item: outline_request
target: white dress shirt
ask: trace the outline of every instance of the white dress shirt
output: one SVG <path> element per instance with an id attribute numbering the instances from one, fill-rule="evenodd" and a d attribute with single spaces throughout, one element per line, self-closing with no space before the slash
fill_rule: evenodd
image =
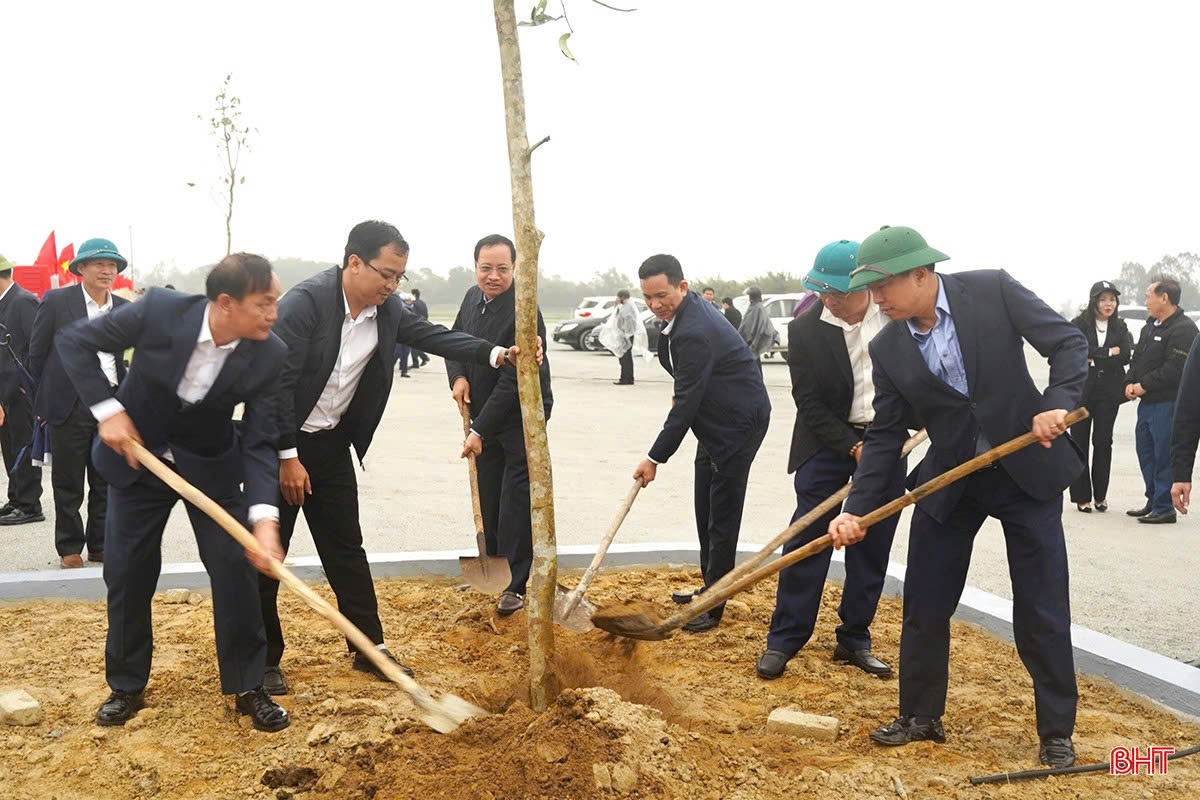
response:
<path id="1" fill-rule="evenodd" d="M 827 307 L 822 309 L 820 320 L 842 330 L 850 362 L 854 382 L 853 397 L 848 422 L 853 425 L 866 425 L 873 421 L 874 412 L 873 408 L 874 390 L 871 361 L 868 349 L 869 343 L 882 329 L 888 321 L 874 302 L 869 302 L 864 318 L 859 323 L 851 325 L 831 313 Z"/>
<path id="2" fill-rule="evenodd" d="M 241 340 L 236 339 L 224 345 L 216 345 L 211 329 L 209 313 L 211 308 L 210 302 L 205 307 L 197 341 L 177 388 L 176 393 L 180 400 L 189 405 L 202 401 L 209 393 L 228 357 L 237 347 Z M 92 406 L 91 410 L 98 422 L 103 422 L 113 416 L 124 411 L 124 406 L 114 397 Z M 251 525 L 266 519 L 279 519 L 278 507 L 270 504 L 251 505 L 248 511 L 248 520 Z M 162 454 L 163 460 L 174 461 L 169 450 Z"/>
<path id="3" fill-rule="evenodd" d="M 378 308 L 373 305 L 364 307 L 357 318 L 353 317 L 343 291 L 345 314 L 342 325 L 338 356 L 327 382 L 314 408 L 301 427 L 301 431 L 309 433 L 325 430 L 331 430 L 338 425 L 353 399 L 366 367 L 375 354 L 379 345 L 377 320 Z M 298 457 L 297 448 L 291 448 L 279 452 L 279 458 L 286 459 Z"/>
<path id="4" fill-rule="evenodd" d="M 80 289 L 84 296 L 88 320 L 93 320 L 111 311 L 113 307 L 112 292 L 106 293 L 106 302 L 102 305 L 98 304 L 84 288 L 80 283 Z M 111 386 L 116 387 L 118 382 L 115 357 L 112 353 L 100 352 L 97 355 L 102 369 Z"/>

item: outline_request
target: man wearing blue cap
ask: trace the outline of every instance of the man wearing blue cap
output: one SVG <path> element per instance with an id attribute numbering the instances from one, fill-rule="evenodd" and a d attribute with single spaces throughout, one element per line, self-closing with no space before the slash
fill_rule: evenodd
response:
<path id="1" fill-rule="evenodd" d="M 59 358 L 55 342 L 59 332 L 81 320 L 94 320 L 129 302 L 110 291 L 116 275 L 128 266 L 112 241 L 96 238 L 85 241 L 68 268 L 82 283 L 46 292 L 34 320 L 28 368 L 38 387 L 34 405 L 35 416 L 49 423 L 52 482 L 55 511 L 55 542 L 62 568 L 84 567 L 82 552 L 86 543 L 89 561 L 102 563 L 107 505 L 107 484 L 92 462 L 91 452 L 98 425 L 88 408 L 83 405 Z M 114 389 L 125 376 L 124 353 L 98 353 L 99 362 L 106 378 Z M 79 512 L 83 502 L 85 474 L 88 486 L 88 517 L 86 528 Z"/>
<path id="2" fill-rule="evenodd" d="M 797 501 L 793 522 L 838 491 L 855 472 L 864 434 L 873 419 L 874 389 L 868 345 L 888 320 L 871 301 L 868 290 L 849 291 L 850 273 L 857 265 L 858 242 L 843 240 L 822 247 L 802 284 L 821 298 L 790 323 L 788 359 L 797 411 L 787 470 L 794 472 Z M 897 520 L 896 516 L 875 528 L 865 542 L 847 551 L 844 583 L 833 659 L 880 677 L 891 677 L 892 668 L 872 655 L 869 627 L 875 615 L 885 576 Z M 808 642 L 814 631 L 832 551 L 826 550 L 781 571 L 766 649 L 755 666 L 759 677 L 772 680 L 782 674 L 789 660 Z M 823 534 L 837 512 L 836 508 L 794 537 L 783 549 L 786 554 Z M 887 487 L 889 500 L 903 493 L 904 466 L 902 460 L 894 469 Z"/>

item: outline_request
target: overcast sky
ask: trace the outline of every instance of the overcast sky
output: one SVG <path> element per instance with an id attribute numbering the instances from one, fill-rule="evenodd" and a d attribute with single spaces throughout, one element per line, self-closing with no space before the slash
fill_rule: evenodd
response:
<path id="1" fill-rule="evenodd" d="M 630 273 L 652 252 L 674 252 L 690 274 L 739 277 L 770 269 L 804 271 L 821 245 L 843 237 L 860 240 L 883 224 L 914 226 L 952 257 L 948 270 L 1003 266 L 1055 305 L 1082 297 L 1092 280 L 1115 277 L 1121 262 L 1200 248 L 1196 46 L 1200 7 L 1195 3 L 1015 2 L 828 3 L 635 0 L 636 14 L 612 13 L 586 0 L 568 0 L 577 66 L 558 54 L 562 23 L 521 30 L 530 137 L 553 136 L 535 155 L 535 189 L 544 271 L 580 278 L 613 265 Z M 266 254 L 338 261 L 349 227 L 367 217 L 394 222 L 413 245 L 410 268 L 467 265 L 475 239 L 512 228 L 498 55 L 491 2 L 228 2 L 4 2 L 1 14 L 0 253 L 27 264 L 52 228 L 61 244 L 105 235 L 127 249 L 132 225 L 136 265 L 199 266 L 224 254 L 222 215 L 209 193 L 220 177 L 212 145 L 201 121 L 225 73 L 232 71 L 247 121 L 257 128 L 235 219 L 234 247 Z"/>

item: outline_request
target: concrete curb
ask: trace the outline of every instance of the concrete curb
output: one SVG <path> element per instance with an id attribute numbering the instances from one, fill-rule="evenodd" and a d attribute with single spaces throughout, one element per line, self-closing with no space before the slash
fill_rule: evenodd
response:
<path id="1" fill-rule="evenodd" d="M 1071 625 L 1076 669 L 1083 674 L 1098 676 L 1183 714 L 1200 718 L 1200 669 L 1083 627 Z M 0 573 L 0 601 L 52 599 L 101 600 L 106 596 L 101 567 L 68 570 L 52 570 Z M 449 551 L 423 551 L 369 554 L 374 577 L 460 576 L 458 557 L 477 555 L 474 549 Z M 641 566 L 696 566 L 698 559 L 697 545 L 685 542 L 613 545 L 606 559 L 606 568 Z M 1012 602 L 969 586 L 965 589 L 955 616 L 1012 643 Z M 164 564 L 158 584 L 159 591 L 175 588 L 208 590 L 208 577 L 200 563 Z M 559 547 L 560 569 L 581 570 L 587 566 L 595 552 L 594 545 L 572 545 Z M 324 576 L 317 556 L 296 557 L 288 566 L 303 580 L 322 581 Z M 892 562 L 889 567 L 883 592 L 890 596 L 902 596 L 905 566 Z M 828 576 L 837 581 L 844 580 L 844 552 L 836 552 Z M 759 545 L 739 545 L 739 560 L 758 551 Z"/>

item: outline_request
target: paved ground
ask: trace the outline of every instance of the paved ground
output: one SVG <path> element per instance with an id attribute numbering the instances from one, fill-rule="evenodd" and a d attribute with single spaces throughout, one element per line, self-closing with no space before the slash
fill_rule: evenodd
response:
<path id="1" fill-rule="evenodd" d="M 1147 529 L 1124 516 L 1124 509 L 1141 504 L 1142 489 L 1133 446 L 1134 408 L 1126 406 L 1118 419 L 1109 514 L 1084 516 L 1066 504 L 1064 515 L 1071 560 L 1072 605 L 1075 622 L 1181 660 L 1199 658 L 1200 593 L 1193 591 L 1200 564 L 1194 521 Z M 633 387 L 612 386 L 618 366 L 611 356 L 576 352 L 552 345 L 550 351 L 556 405 L 550 425 L 559 542 L 573 544 L 592 543 L 602 534 L 629 486 L 631 471 L 657 433 L 670 402 L 670 382 L 656 362 L 637 364 L 638 384 Z M 397 379 L 387 414 L 360 476 L 363 523 L 368 550 L 377 552 L 469 548 L 473 541 L 465 462 L 458 460 L 462 424 L 450 399 L 442 364 L 435 358 L 428 368 L 415 371 L 411 379 Z M 788 522 L 795 501 L 785 462 L 794 413 L 786 365 L 776 360 L 765 362 L 765 374 L 775 411 L 773 422 L 751 478 L 743 542 L 765 542 Z M 690 438 L 675 458 L 659 470 L 659 480 L 643 493 L 621 532 L 622 542 L 694 541 L 691 489 L 693 443 Z M 46 569 L 56 565 L 51 521 L 0 532 L 0 570 Z M 970 578 L 972 585 L 1008 597 L 1012 597 L 1000 526 L 989 522 L 978 537 Z M 177 508 L 164 541 L 164 561 L 195 561 L 199 559 L 183 512 Z M 904 514 L 892 557 L 901 563 L 906 559 L 908 515 Z M 313 554 L 311 540 L 302 523 L 292 551 L 296 554 Z M 1030 351 L 1035 378 L 1045 381 L 1046 364 Z"/>

